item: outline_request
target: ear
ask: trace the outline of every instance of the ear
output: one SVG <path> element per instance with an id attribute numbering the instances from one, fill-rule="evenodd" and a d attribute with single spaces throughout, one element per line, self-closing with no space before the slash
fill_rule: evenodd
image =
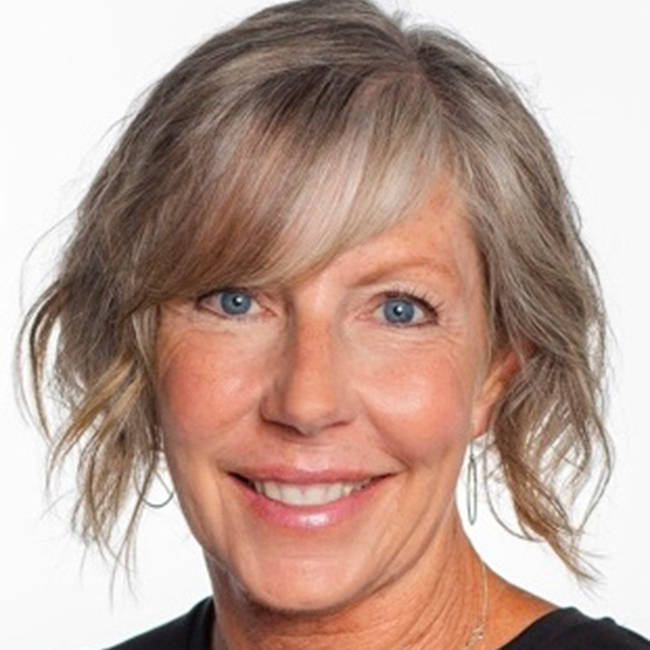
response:
<path id="1" fill-rule="evenodd" d="M 472 437 L 476 438 L 486 433 L 490 426 L 495 407 L 506 391 L 508 386 L 521 369 L 525 361 L 521 354 L 508 347 L 495 356 L 490 366 L 486 377 L 474 403 L 472 423 Z M 528 349 L 523 353 L 528 357 Z"/>

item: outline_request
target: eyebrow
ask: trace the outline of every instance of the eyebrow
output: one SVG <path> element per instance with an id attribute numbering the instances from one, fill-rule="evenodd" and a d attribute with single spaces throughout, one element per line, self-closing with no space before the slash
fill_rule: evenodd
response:
<path id="1" fill-rule="evenodd" d="M 411 270 L 421 270 L 434 275 L 439 276 L 447 280 L 456 280 L 457 274 L 449 265 L 438 262 L 426 257 L 420 257 L 403 261 L 393 261 L 383 265 L 363 275 L 354 281 L 354 286 L 362 286 L 374 284 L 400 272 Z"/>

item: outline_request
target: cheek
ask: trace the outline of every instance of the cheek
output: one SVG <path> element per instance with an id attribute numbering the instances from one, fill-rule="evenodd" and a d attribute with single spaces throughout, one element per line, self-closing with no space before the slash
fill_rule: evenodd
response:
<path id="1" fill-rule="evenodd" d="M 249 410 L 255 389 L 257 370 L 256 363 L 250 352 L 237 345 L 216 345 L 205 336 L 193 335 L 176 345 L 164 355 L 165 361 L 158 394 L 158 402 L 162 425 L 166 439 L 170 442 L 183 445 L 188 444 L 207 443 L 215 440 L 215 432 L 227 430 Z"/>
<path id="2" fill-rule="evenodd" d="M 435 465 L 441 458 L 454 451 L 461 454 L 465 447 L 471 429 L 472 409 L 472 384 L 469 380 L 470 373 L 465 369 L 468 363 L 449 354 L 420 354 L 409 355 L 399 363 L 377 364 L 365 374 L 363 393 L 369 415 L 373 420 L 373 427 L 382 433 L 384 441 L 392 451 L 411 464 Z"/>

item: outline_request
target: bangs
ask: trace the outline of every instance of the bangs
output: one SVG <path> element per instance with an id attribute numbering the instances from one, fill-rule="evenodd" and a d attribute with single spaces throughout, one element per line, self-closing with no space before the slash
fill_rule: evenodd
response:
<path id="1" fill-rule="evenodd" d="M 182 296 L 195 296 L 218 287 L 283 285 L 321 268 L 342 252 L 386 231 L 411 213 L 427 195 L 444 160 L 436 101 L 427 83 L 416 75 L 371 80 L 342 75 L 324 66 L 277 76 L 240 97 L 237 109 L 222 115 L 208 150 L 210 162 L 198 183 L 176 182 L 180 190 L 161 206 L 157 214 L 158 226 L 148 229 L 154 238 L 147 245 L 154 254 L 142 255 L 140 302 L 159 303 Z M 207 158 L 203 143 L 194 165 Z"/>

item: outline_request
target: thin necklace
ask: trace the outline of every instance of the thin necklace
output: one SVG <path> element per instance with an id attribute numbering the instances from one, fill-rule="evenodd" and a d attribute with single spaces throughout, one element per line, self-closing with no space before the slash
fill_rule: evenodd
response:
<path id="1" fill-rule="evenodd" d="M 485 637 L 485 631 L 487 623 L 489 599 L 489 587 L 486 567 L 485 563 L 481 560 L 482 578 L 482 608 L 481 617 L 478 623 L 474 628 L 465 644 L 460 650 L 466 650 L 474 645 L 483 641 Z"/>

